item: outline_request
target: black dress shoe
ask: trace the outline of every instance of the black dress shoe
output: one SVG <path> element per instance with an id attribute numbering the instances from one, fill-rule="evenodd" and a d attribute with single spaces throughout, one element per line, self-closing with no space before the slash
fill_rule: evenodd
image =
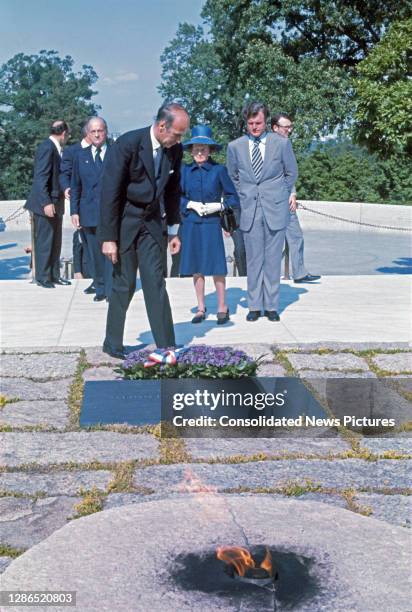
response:
<path id="1" fill-rule="evenodd" d="M 67 286 L 72 284 L 71 281 L 67 280 L 63 278 L 60 278 L 56 280 L 51 281 L 54 283 L 52 284 L 58 285 Z"/>
<path id="2" fill-rule="evenodd" d="M 54 288 L 54 284 L 50 281 L 43 281 L 37 280 L 36 282 L 37 286 L 39 286 L 45 288 Z"/>
<path id="3" fill-rule="evenodd" d="M 218 325 L 222 325 L 226 323 L 230 320 L 229 313 L 229 307 L 226 312 L 217 312 L 217 323 Z"/>
<path id="4" fill-rule="evenodd" d="M 103 352 L 114 358 L 123 360 L 127 357 L 124 351 L 124 348 L 120 349 L 114 349 L 104 343 L 102 349 Z"/>
<path id="5" fill-rule="evenodd" d="M 252 322 L 256 321 L 260 318 L 261 314 L 261 312 L 259 311 L 249 311 L 249 312 L 246 317 L 246 319 L 247 321 Z"/>
<path id="6" fill-rule="evenodd" d="M 298 279 L 294 279 L 294 283 L 300 283 L 311 282 L 319 280 L 321 277 L 322 276 L 318 275 L 307 274 L 307 275 L 303 277 Z"/>
<path id="7" fill-rule="evenodd" d="M 100 302 L 106 300 L 106 296 L 104 295 L 95 295 L 93 299 L 94 302 Z"/>
<path id="8" fill-rule="evenodd" d="M 96 292 L 95 286 L 91 285 L 85 289 L 84 292 L 86 294 L 95 294 Z"/>
<path id="9" fill-rule="evenodd" d="M 273 321 L 273 322 L 281 320 L 280 319 L 280 318 L 277 312 L 278 311 L 266 311 L 265 309 L 264 313 L 264 317 L 265 315 L 269 321 Z"/>
<path id="10" fill-rule="evenodd" d="M 206 307 L 205 310 L 200 310 L 200 308 L 194 317 L 193 317 L 191 322 L 194 324 L 196 324 L 201 323 L 204 319 L 205 321 L 206 316 L 205 311 L 206 313 Z"/>

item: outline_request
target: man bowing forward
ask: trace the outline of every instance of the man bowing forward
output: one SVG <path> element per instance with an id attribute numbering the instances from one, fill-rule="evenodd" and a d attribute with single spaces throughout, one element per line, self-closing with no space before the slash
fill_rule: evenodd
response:
<path id="1" fill-rule="evenodd" d="M 102 244 L 102 252 L 114 263 L 112 292 L 110 297 L 103 351 L 112 356 L 124 358 L 123 337 L 126 313 L 135 291 L 137 267 L 139 267 L 144 298 L 150 326 L 157 347 L 175 346 L 175 339 L 172 316 L 163 273 L 163 243 L 162 220 L 167 220 L 170 252 L 174 254 L 180 250 L 180 242 L 177 236 L 179 217 L 180 185 L 180 166 L 182 158 L 181 139 L 189 127 L 189 117 L 184 107 L 172 102 L 161 107 L 152 126 L 128 132 L 119 138 L 108 152 L 102 178 L 101 212 L 98 236 Z"/>

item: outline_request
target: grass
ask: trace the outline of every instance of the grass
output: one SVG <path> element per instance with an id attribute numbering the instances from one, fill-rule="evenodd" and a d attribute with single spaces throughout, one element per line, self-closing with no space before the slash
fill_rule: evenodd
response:
<path id="1" fill-rule="evenodd" d="M 84 382 L 82 373 L 92 365 L 87 362 L 85 351 L 82 349 L 80 353 L 78 362 L 73 381 L 70 386 L 69 390 L 68 401 L 70 413 L 70 429 L 79 429 L 79 423 L 81 407 L 83 396 Z"/>
<path id="2" fill-rule="evenodd" d="M 104 501 L 107 496 L 107 493 L 101 491 L 95 487 L 91 488 L 93 489 L 88 490 L 80 489 L 78 493 L 79 495 L 83 496 L 82 501 L 74 506 L 74 509 L 76 513 L 72 518 L 74 519 L 89 515 L 103 510 Z"/>
<path id="3" fill-rule="evenodd" d="M 25 552 L 28 549 L 20 549 L 12 547 L 6 544 L 1 544 L 0 542 L 0 557 L 3 556 L 11 557 L 12 558 L 16 558 Z"/>

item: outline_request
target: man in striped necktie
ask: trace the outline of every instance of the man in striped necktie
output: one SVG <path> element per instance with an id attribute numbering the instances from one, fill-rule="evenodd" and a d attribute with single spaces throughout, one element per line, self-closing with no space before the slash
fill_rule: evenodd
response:
<path id="1" fill-rule="evenodd" d="M 243 234 L 246 250 L 248 297 L 249 312 L 246 318 L 250 321 L 257 321 L 262 313 L 270 321 L 280 321 L 278 313 L 282 251 L 285 237 L 285 230 L 289 217 L 289 197 L 298 174 L 296 161 L 290 141 L 274 133 L 267 133 L 266 124 L 268 117 L 268 107 L 260 102 L 252 102 L 243 110 L 248 134 L 228 144 L 227 165 L 229 174 L 237 190 L 241 203 L 240 229 Z"/>

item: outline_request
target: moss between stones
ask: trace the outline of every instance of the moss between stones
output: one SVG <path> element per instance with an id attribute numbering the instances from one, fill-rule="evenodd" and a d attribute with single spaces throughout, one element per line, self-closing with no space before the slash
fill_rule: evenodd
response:
<path id="1" fill-rule="evenodd" d="M 107 493 L 100 490 L 95 487 L 89 490 L 79 489 L 78 494 L 83 496 L 83 500 L 78 504 L 74 506 L 76 513 L 72 518 L 74 519 L 101 511 L 103 508 L 104 501 L 107 496 Z"/>
<path id="2" fill-rule="evenodd" d="M 25 552 L 28 549 L 22 549 L 14 548 L 6 544 L 4 544 L 0 543 L 0 556 L 7 556 L 12 558 L 16 558 Z"/>
<path id="3" fill-rule="evenodd" d="M 78 362 L 73 381 L 69 387 L 68 402 L 70 413 L 70 421 L 69 429 L 75 430 L 79 428 L 79 424 L 81 405 L 83 397 L 84 383 L 82 375 L 87 368 L 92 367 L 87 361 L 85 351 L 82 349 L 80 353 Z"/>

